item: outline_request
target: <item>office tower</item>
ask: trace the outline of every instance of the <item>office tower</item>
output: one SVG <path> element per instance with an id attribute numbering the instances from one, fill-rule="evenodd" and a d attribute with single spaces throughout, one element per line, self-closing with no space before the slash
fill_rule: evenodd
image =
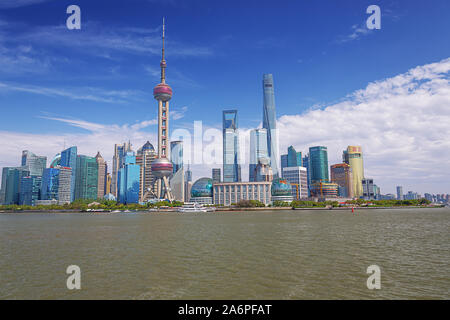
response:
<path id="1" fill-rule="evenodd" d="M 105 184 L 105 194 L 107 195 L 111 193 L 111 177 L 110 173 L 107 173 Z"/>
<path id="2" fill-rule="evenodd" d="M 331 182 L 335 183 L 339 186 L 338 195 L 345 198 L 353 198 L 353 180 L 351 167 L 345 163 L 340 164 L 336 164 L 330 167 Z"/>
<path id="3" fill-rule="evenodd" d="M 308 189 L 308 193 L 309 197 L 311 195 L 310 190 L 311 183 L 310 176 L 310 171 L 309 166 L 310 168 L 309 161 L 309 154 L 303 157 L 302 162 L 303 166 L 306 168 L 307 172 Z"/>
<path id="4" fill-rule="evenodd" d="M 54 168 L 54 167 L 62 165 L 61 164 L 61 154 L 59 153 L 57 154 L 56 154 L 53 158 L 50 163 L 50 168 Z"/>
<path id="5" fill-rule="evenodd" d="M 42 181 L 42 176 L 27 176 L 22 178 L 20 187 L 19 204 L 24 205 L 34 206 L 36 202 L 40 197 L 40 192 Z"/>
<path id="6" fill-rule="evenodd" d="M 58 166 L 54 168 L 49 168 L 45 169 L 42 179 L 41 192 L 41 200 L 58 200 L 58 204 L 63 204 L 71 202 L 71 186 L 72 168 Z"/>
<path id="7" fill-rule="evenodd" d="M 173 194 L 174 200 L 183 202 L 185 197 L 184 193 L 185 185 L 184 177 L 183 158 L 183 141 L 172 141 L 170 144 L 171 149 L 170 153 L 173 166 L 173 175 L 170 179 L 170 186 Z"/>
<path id="8" fill-rule="evenodd" d="M 402 186 L 398 186 L 396 187 L 397 193 L 397 200 L 403 200 L 403 190 Z"/>
<path id="9" fill-rule="evenodd" d="M 363 163 L 362 148 L 359 146 L 348 146 L 347 150 L 343 151 L 343 162 L 349 164 L 352 170 L 353 178 L 353 191 L 356 198 L 363 196 L 363 191 L 362 180 L 364 177 L 364 170 Z"/>
<path id="10" fill-rule="evenodd" d="M 30 172 L 27 167 L 4 167 L 2 171 L 2 177 L 1 194 L 2 204 L 7 205 L 19 204 L 20 188 L 20 183 L 23 177 L 29 176 Z"/>
<path id="11" fill-rule="evenodd" d="M 282 155 L 281 156 L 281 174 L 283 171 L 283 169 L 288 167 L 288 154 L 284 154 Z"/>
<path id="12" fill-rule="evenodd" d="M 223 182 L 236 182 L 241 181 L 241 171 L 239 153 L 239 136 L 238 131 L 237 110 L 224 110 L 223 113 Z"/>
<path id="13" fill-rule="evenodd" d="M 192 171 L 190 170 L 190 166 L 188 162 L 188 167 L 186 172 L 185 173 L 185 181 L 188 182 L 192 182 Z"/>
<path id="14" fill-rule="evenodd" d="M 221 169 L 219 168 L 213 168 L 212 171 L 212 176 L 213 184 L 216 183 L 220 183 L 221 181 Z"/>
<path id="15" fill-rule="evenodd" d="M 288 149 L 287 167 L 302 167 L 302 153 L 295 150 L 293 146 L 290 146 Z"/>
<path id="16" fill-rule="evenodd" d="M 157 199 L 167 198 L 171 202 L 173 198 L 168 178 L 173 174 L 173 166 L 170 160 L 169 141 L 169 102 L 172 97 L 172 90 L 170 86 L 166 84 L 165 77 L 166 62 L 165 59 L 165 26 L 163 18 L 162 41 L 162 57 L 160 65 L 161 69 L 161 81 L 154 89 L 153 93 L 154 97 L 158 102 L 158 153 L 157 157 L 152 164 L 152 171 L 156 178 L 157 188 Z"/>
<path id="17" fill-rule="evenodd" d="M 62 167 L 68 167 L 72 169 L 71 174 L 72 174 L 71 181 L 71 201 L 75 200 L 76 175 L 77 155 L 77 146 L 73 146 L 61 152 L 61 157 L 59 162 Z"/>
<path id="18" fill-rule="evenodd" d="M 373 186 L 374 188 L 374 199 L 376 200 L 380 200 L 381 198 L 381 191 L 380 187 L 374 184 Z"/>
<path id="19" fill-rule="evenodd" d="M 299 166 L 290 166 L 283 169 L 282 175 L 284 180 L 285 178 L 291 185 L 292 189 L 292 193 L 294 200 L 298 200 L 309 197 L 308 196 L 307 172 L 306 168 Z"/>
<path id="20" fill-rule="evenodd" d="M 118 200 L 123 204 L 134 203 L 139 203 L 140 177 L 140 166 L 136 164 L 136 155 L 132 152 L 127 152 L 123 159 L 124 163 L 122 167 L 119 171 L 118 178 L 118 190 L 119 196 Z"/>
<path id="21" fill-rule="evenodd" d="M 263 128 L 267 129 L 267 138 L 268 152 L 270 159 L 270 165 L 273 171 L 274 177 L 279 177 L 278 158 L 279 156 L 277 131 L 276 120 L 276 111 L 275 106 L 274 91 L 273 78 L 272 74 L 263 74 L 263 90 L 264 94 L 263 113 Z"/>
<path id="22" fill-rule="evenodd" d="M 171 159 L 173 166 L 173 173 L 175 173 L 183 167 L 183 142 L 181 141 L 171 141 L 170 144 L 171 152 L 170 150 Z"/>
<path id="23" fill-rule="evenodd" d="M 95 157 L 90 157 L 82 155 L 77 155 L 76 174 L 75 199 L 97 199 L 98 191 L 97 193 L 98 181 L 98 167 L 97 162 Z"/>
<path id="24" fill-rule="evenodd" d="M 139 198 L 139 202 L 146 202 L 153 198 L 156 198 L 156 194 L 155 177 L 153 176 L 151 167 L 152 163 L 156 158 L 156 152 L 152 144 L 148 141 L 137 151 L 136 160 L 136 164 L 140 166 L 140 179 Z"/>
<path id="25" fill-rule="evenodd" d="M 22 152 L 22 161 L 21 165 L 22 167 L 26 167 L 32 176 L 42 176 L 43 172 L 43 171 L 46 167 L 47 159 L 47 157 L 43 156 L 37 156 L 33 153 L 27 150 L 26 150 Z"/>
<path id="26" fill-rule="evenodd" d="M 123 164 L 123 160 L 124 156 L 127 152 L 131 152 L 131 143 L 129 142 L 122 145 L 115 144 L 114 151 L 113 160 L 113 164 L 111 182 L 111 192 L 117 199 L 118 195 L 118 173 Z"/>
<path id="27" fill-rule="evenodd" d="M 369 178 L 363 178 L 362 181 L 363 192 L 362 197 L 367 200 L 373 200 L 375 196 L 374 189 L 374 184 L 373 179 Z"/>
<path id="28" fill-rule="evenodd" d="M 250 152 L 249 175 L 249 182 L 255 181 L 256 169 L 260 159 L 265 158 L 269 158 L 268 152 L 267 141 L 267 129 L 254 129 L 250 131 Z"/>
<path id="29" fill-rule="evenodd" d="M 184 202 L 189 202 L 191 197 L 191 191 L 193 183 L 192 182 L 192 171 L 190 170 L 190 166 L 188 162 L 188 167 L 185 173 L 185 182 L 184 193 L 185 195 Z"/>
<path id="30" fill-rule="evenodd" d="M 309 162 L 310 178 L 311 184 L 318 182 L 329 182 L 328 164 L 327 147 L 321 146 L 314 147 L 309 147 Z"/>
<path id="31" fill-rule="evenodd" d="M 107 165 L 105 161 L 101 155 L 99 151 L 95 157 L 97 162 L 98 172 L 97 193 L 97 199 L 102 199 L 105 194 L 106 179 L 107 171 Z"/>

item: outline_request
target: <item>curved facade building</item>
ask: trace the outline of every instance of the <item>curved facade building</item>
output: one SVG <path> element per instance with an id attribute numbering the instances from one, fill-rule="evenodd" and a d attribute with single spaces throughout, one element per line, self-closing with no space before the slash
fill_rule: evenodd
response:
<path id="1" fill-rule="evenodd" d="M 204 177 L 199 179 L 192 185 L 191 192 L 191 196 L 190 200 L 191 202 L 195 202 L 203 204 L 212 204 L 213 202 L 213 185 L 212 180 L 213 179 Z"/>
<path id="2" fill-rule="evenodd" d="M 352 181 L 353 197 L 359 198 L 363 196 L 363 186 L 362 181 L 364 178 L 364 170 L 362 149 L 361 146 L 348 146 L 347 149 L 343 153 L 343 162 L 347 164 L 351 167 L 352 173 Z"/>
<path id="3" fill-rule="evenodd" d="M 313 184 L 312 184 L 310 189 L 311 193 L 311 196 L 321 198 L 337 198 L 338 194 L 338 188 L 339 188 L 338 184 L 334 183 L 322 183 L 318 182 Z"/>
<path id="4" fill-rule="evenodd" d="M 278 147 L 278 142 L 276 120 L 276 111 L 275 104 L 274 91 L 273 74 L 263 74 L 263 90 L 264 94 L 263 109 L 263 128 L 267 129 L 267 140 L 268 154 L 271 160 L 270 166 L 271 166 L 273 171 L 274 177 L 279 177 L 278 156 L 279 152 Z"/>
<path id="5" fill-rule="evenodd" d="M 288 180 L 278 178 L 273 180 L 271 188 L 272 200 L 272 202 L 276 201 L 280 201 L 289 202 L 293 201 L 292 191 L 292 187 Z"/>

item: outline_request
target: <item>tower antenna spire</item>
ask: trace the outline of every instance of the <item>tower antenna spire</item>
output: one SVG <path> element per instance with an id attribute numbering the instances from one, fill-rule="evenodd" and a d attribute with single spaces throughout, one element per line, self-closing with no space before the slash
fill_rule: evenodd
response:
<path id="1" fill-rule="evenodd" d="M 165 83 L 165 70 L 166 66 L 165 55 L 165 19 L 163 16 L 162 34 L 162 57 L 160 65 L 161 67 L 161 83 Z"/>

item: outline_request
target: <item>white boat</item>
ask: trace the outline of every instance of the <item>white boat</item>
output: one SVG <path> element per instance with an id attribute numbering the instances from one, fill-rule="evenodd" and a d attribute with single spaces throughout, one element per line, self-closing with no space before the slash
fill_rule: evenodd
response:
<path id="1" fill-rule="evenodd" d="M 214 212 L 216 208 L 212 207 L 205 207 L 201 204 L 195 203 L 183 203 L 185 204 L 176 211 L 186 213 L 192 212 L 196 213 L 197 212 Z"/>

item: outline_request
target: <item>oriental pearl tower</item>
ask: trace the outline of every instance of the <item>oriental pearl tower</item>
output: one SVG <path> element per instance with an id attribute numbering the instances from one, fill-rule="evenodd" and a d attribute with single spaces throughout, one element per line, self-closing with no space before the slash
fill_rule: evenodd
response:
<path id="1" fill-rule="evenodd" d="M 171 191 L 168 178 L 172 175 L 173 167 L 169 157 L 169 141 L 168 137 L 169 133 L 169 101 L 172 96 L 172 90 L 170 86 L 166 84 L 165 77 L 166 62 L 165 59 L 165 22 L 163 17 L 162 40 L 162 57 L 160 65 L 161 69 L 161 82 L 154 88 L 153 93 L 154 97 L 158 102 L 158 155 L 151 165 L 152 172 L 156 178 L 157 190 L 157 197 L 160 199 L 167 199 L 172 202 L 174 198 Z"/>

